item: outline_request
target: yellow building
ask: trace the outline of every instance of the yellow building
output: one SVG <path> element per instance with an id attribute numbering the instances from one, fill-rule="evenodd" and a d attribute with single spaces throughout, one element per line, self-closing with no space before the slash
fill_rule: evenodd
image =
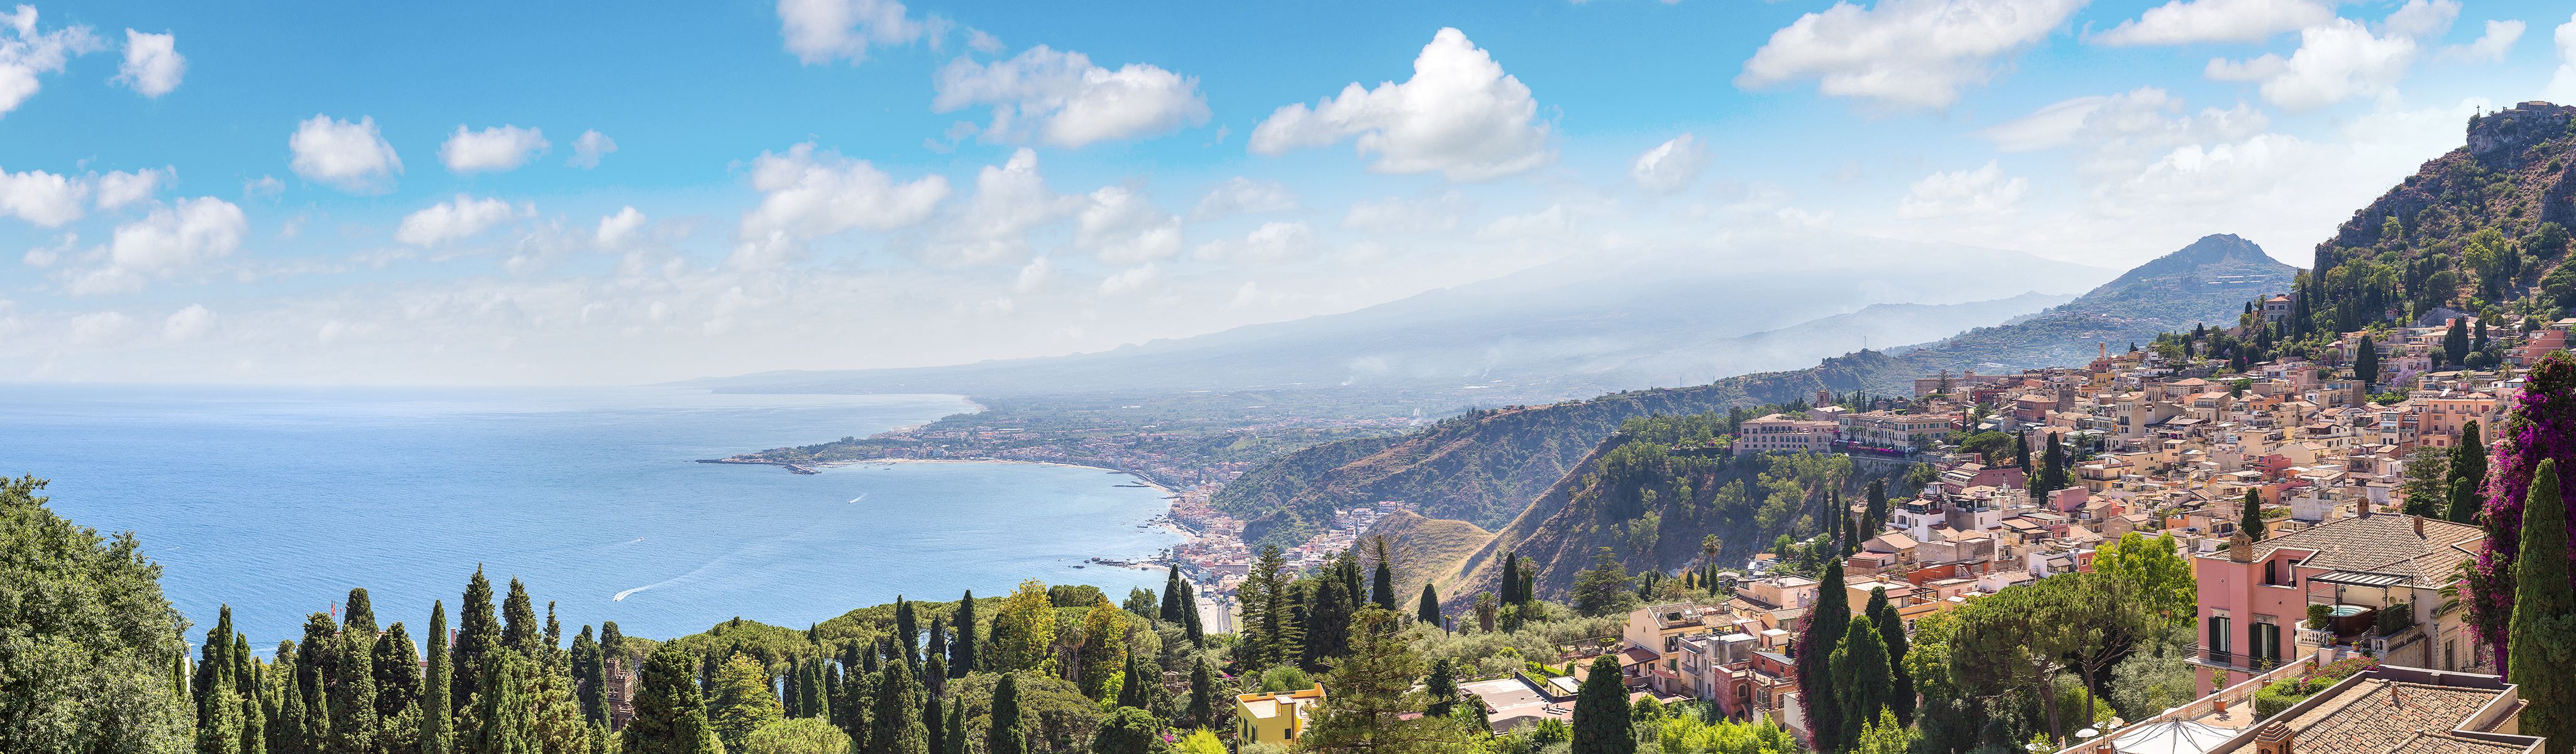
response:
<path id="1" fill-rule="evenodd" d="M 1324 687 L 1318 684 L 1311 689 L 1289 692 L 1244 694 L 1237 697 L 1235 715 L 1238 722 L 1236 734 L 1239 743 L 1261 742 L 1286 744 L 1293 743 L 1304 731 L 1316 705 L 1324 701 L 1326 694 Z"/>

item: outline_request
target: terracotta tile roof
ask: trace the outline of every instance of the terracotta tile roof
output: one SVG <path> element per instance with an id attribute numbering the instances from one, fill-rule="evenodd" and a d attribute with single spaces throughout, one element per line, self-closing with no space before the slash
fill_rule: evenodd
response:
<path id="1" fill-rule="evenodd" d="M 2520 752 L 2521 747 L 2454 736 L 2451 732 L 2500 693 L 2493 690 L 2438 686 L 2369 678 L 2286 723 L 2295 733 L 2295 750 L 2303 754 L 2481 754 L 2492 752 Z"/>
<path id="2" fill-rule="evenodd" d="M 2298 563 L 2306 568 L 2392 574 L 2407 577 L 2411 585 L 2421 588 L 2438 588 L 2449 581 L 2461 563 L 2472 556 L 2467 546 L 2483 538 L 2484 532 L 2479 527 L 2434 519 L 2423 519 L 2419 535 L 2415 516 L 2388 514 L 2342 519 L 2261 541 L 2255 548 L 2255 558 L 2263 559 L 2284 548 L 2313 552 Z"/>

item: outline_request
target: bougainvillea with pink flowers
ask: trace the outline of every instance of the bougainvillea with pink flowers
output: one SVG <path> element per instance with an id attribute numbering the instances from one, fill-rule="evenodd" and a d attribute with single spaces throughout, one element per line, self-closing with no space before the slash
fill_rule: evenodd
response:
<path id="1" fill-rule="evenodd" d="M 2486 501 L 2478 517 L 2487 532 L 2482 551 L 2470 569 L 2466 599 L 2470 621 L 2483 643 L 2496 650 L 2496 667 L 2508 666 L 2507 628 L 2512 617 L 2515 583 L 2512 567 L 2518 555 L 2525 497 L 2537 466 L 2543 459 L 2558 459 L 2561 469 L 2576 465 L 2576 357 L 2562 351 L 2549 353 L 2527 373 L 2525 387 L 2496 433 L 2494 462 L 2482 490 Z M 2576 493 L 2576 485 L 2567 485 L 2556 503 L 2576 513 L 2569 496 Z"/>

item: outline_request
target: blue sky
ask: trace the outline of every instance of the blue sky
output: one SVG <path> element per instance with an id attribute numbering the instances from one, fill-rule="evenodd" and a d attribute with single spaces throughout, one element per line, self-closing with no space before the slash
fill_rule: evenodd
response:
<path id="1" fill-rule="evenodd" d="M 613 13 L 591 4 L 37 4 L 0 23 L 0 379 L 273 382 L 589 383 L 649 381 L 775 369 L 914 365 L 1078 351 L 1364 306 L 1550 262 L 1653 253 L 1760 254 L 1743 239 L 1873 235 L 1998 247 L 2115 269 L 2213 232 L 2241 233 L 2297 264 L 2334 224 L 2423 161 L 2456 146 L 2469 113 L 2532 98 L 2576 99 L 2576 23 L 2562 4 L 2432 0 L 2327 4 L 2315 0 L 1724 2 L 905 5 L 882 0 L 705 3 L 684 13 Z"/>

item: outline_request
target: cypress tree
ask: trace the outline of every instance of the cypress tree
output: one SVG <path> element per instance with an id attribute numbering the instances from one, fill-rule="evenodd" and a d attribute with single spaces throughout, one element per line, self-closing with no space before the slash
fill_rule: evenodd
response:
<path id="1" fill-rule="evenodd" d="M 939 655 L 929 655 L 921 676 L 922 685 L 927 694 L 933 697 L 944 697 L 949 679 L 947 673 L 944 660 Z"/>
<path id="2" fill-rule="evenodd" d="M 481 725 L 474 742 L 474 750 L 486 754 L 535 754 L 534 742 L 529 739 L 534 725 L 530 701 L 521 681 L 518 663 L 528 662 L 513 649 L 487 655 L 484 660 L 485 689 L 476 698 L 475 717 Z"/>
<path id="3" fill-rule="evenodd" d="M 1458 699 L 1458 689 L 1454 675 L 1454 668 L 1450 660 L 1444 657 L 1434 661 L 1425 680 L 1426 695 L 1430 698 L 1425 711 L 1426 716 L 1445 717 L 1450 715 Z"/>
<path id="4" fill-rule="evenodd" d="M 921 664 L 919 627 L 913 605 L 898 594 L 895 613 L 895 626 L 894 637 L 905 664 L 917 671 Z"/>
<path id="5" fill-rule="evenodd" d="M 331 729 L 330 754 L 372 754 L 379 734 L 374 663 L 377 626 L 363 588 L 350 591 L 346 614 L 349 620 L 342 628 L 329 692 Z"/>
<path id="6" fill-rule="evenodd" d="M 1432 583 L 1426 582 L 1417 603 L 1417 619 L 1425 623 L 1445 628 L 1438 596 Z"/>
<path id="7" fill-rule="evenodd" d="M 1177 562 L 1168 567 L 1166 584 L 1163 590 L 1158 619 L 1178 625 L 1185 621 L 1183 611 L 1188 609 L 1183 602 L 1184 592 L 1183 580 L 1179 574 Z"/>
<path id="8" fill-rule="evenodd" d="M 2356 356 L 2353 367 L 2356 376 L 2364 385 L 2365 390 L 2375 387 L 2379 376 L 2379 353 L 2370 335 L 2365 333 L 2360 336 L 2356 349 Z"/>
<path id="9" fill-rule="evenodd" d="M 2545 737 L 2548 754 L 2567 754 L 2576 748 L 2576 674 L 2567 671 L 2576 661 L 2576 588 L 2570 588 L 2569 543 L 2563 506 L 2557 505 L 2562 479 L 2554 459 L 2544 459 L 2536 470 L 2526 500 L 2543 502 L 2524 505 L 2518 555 L 2514 566 L 2515 598 L 2510 625 L 2508 680 L 2521 686 L 2521 697 L 2526 705 L 2520 716 L 2523 734 Z"/>
<path id="10" fill-rule="evenodd" d="M 1889 500 L 1884 479 L 1873 479 L 1868 485 L 1866 495 L 1865 531 L 1870 532 L 1872 536 L 1886 525 L 1889 509 Z M 2016 447 L 2020 448 L 2026 465 L 2027 445 L 2016 442 Z"/>
<path id="11" fill-rule="evenodd" d="M 1871 618 L 1886 650 L 1892 683 L 1887 705 L 1895 713 L 1901 724 L 1912 726 L 1917 700 L 1916 686 L 1904 661 L 1911 645 L 1900 614 L 1886 599 L 1884 588 L 1873 589 L 1873 596 L 1865 613 Z"/>
<path id="12" fill-rule="evenodd" d="M 446 625 L 446 616 L 443 601 L 434 601 L 429 633 L 428 665 L 421 698 L 422 710 L 418 740 L 421 754 L 452 754 L 451 684 L 452 668 Z"/>
<path id="13" fill-rule="evenodd" d="M 2463 364 L 2469 349 L 2470 339 L 2464 319 L 2453 318 L 2442 341 L 2443 349 L 2443 364 L 2448 365 L 2458 365 Z"/>
<path id="14" fill-rule="evenodd" d="M 314 754 L 328 751 L 331 744 L 332 709 L 330 705 L 331 685 L 342 645 L 339 625 L 328 613 L 308 614 L 303 641 L 299 644 L 296 666 L 303 706 L 304 734 L 299 743 L 299 751 Z"/>
<path id="15" fill-rule="evenodd" d="M 483 658 L 501 646 L 501 632 L 495 618 L 491 585 L 479 564 L 463 595 L 453 656 L 451 663 L 452 685 L 449 707 L 453 710 L 464 710 L 470 697 L 481 690 Z"/>
<path id="16" fill-rule="evenodd" d="M 1019 704 L 1015 673 L 1005 672 L 998 681 L 993 694 L 984 754 L 1028 754 L 1028 730 Z"/>
<path id="17" fill-rule="evenodd" d="M 944 709 L 940 697 L 934 695 L 924 697 L 924 702 L 918 714 L 924 733 L 924 754 L 941 754 L 949 748 L 946 737 L 947 729 L 944 719 Z"/>
<path id="18" fill-rule="evenodd" d="M 2268 527 L 2262 515 L 2261 507 L 2262 503 L 2258 490 L 2249 488 L 2246 493 L 2239 516 L 2239 527 L 2253 540 L 2259 542 L 2266 538 Z"/>
<path id="19" fill-rule="evenodd" d="M 698 663 L 687 651 L 666 643 L 651 653 L 637 682 L 634 718 L 622 729 L 621 754 L 721 754 L 721 745 L 707 720 L 696 671 Z"/>
<path id="20" fill-rule="evenodd" d="M 2478 423 L 2472 419 L 2463 426 L 2458 443 L 2452 450 L 2447 474 L 2450 480 L 2448 504 L 2443 519 L 2470 525 L 2484 504 L 2478 492 L 2488 471 L 2488 454 L 2482 440 Z"/>
<path id="21" fill-rule="evenodd" d="M 948 655 L 947 622 L 946 616 L 933 616 L 930 628 L 928 632 L 925 653 L 925 658 L 938 658 L 942 660 L 942 667 L 945 668 L 945 659 Z"/>
<path id="22" fill-rule="evenodd" d="M 965 724 L 965 716 L 962 698 L 950 699 L 950 706 L 946 721 L 944 739 L 948 748 L 937 754 L 966 754 L 968 733 Z"/>
<path id="23" fill-rule="evenodd" d="M 312 750 L 305 745 L 307 724 L 304 718 L 303 696 L 294 659 L 299 653 L 296 643 L 290 640 L 282 640 L 276 650 L 277 687 L 274 698 L 268 701 L 272 709 L 268 716 L 271 721 L 269 733 L 269 748 L 280 754 L 303 754 Z M 442 750 L 423 754 L 449 754 Z"/>
<path id="24" fill-rule="evenodd" d="M 525 658 L 538 658 L 543 656 L 540 650 L 539 628 L 530 597 L 519 579 L 514 577 L 509 581 L 507 597 L 502 607 L 503 624 L 500 636 L 500 645 L 518 652 Z"/>
<path id="25" fill-rule="evenodd" d="M 541 647 L 537 656 L 548 669 L 561 673 L 566 671 L 565 653 L 563 647 L 561 625 L 557 617 L 555 601 L 550 600 L 547 605 Z"/>
<path id="26" fill-rule="evenodd" d="M 953 622 L 956 638 L 951 644 L 948 671 L 952 678 L 961 678 L 978 667 L 976 653 L 980 638 L 976 622 L 975 601 L 971 590 L 966 590 L 956 609 Z"/>
<path id="27" fill-rule="evenodd" d="M 803 667 L 795 658 L 789 658 L 788 669 L 778 686 L 782 713 L 785 718 L 794 718 L 803 716 L 802 709 L 804 701 L 801 697 L 802 687 L 801 682 Z"/>
<path id="28" fill-rule="evenodd" d="M 602 647 L 594 638 L 591 626 L 585 624 L 576 636 L 570 651 L 569 668 L 576 684 L 577 701 L 585 719 L 594 724 L 605 724 L 607 720 L 603 690 L 605 685 L 605 657 Z"/>
<path id="29" fill-rule="evenodd" d="M 1371 587 L 1371 601 L 1381 608 L 1395 613 L 1399 610 L 1393 592 L 1393 577 L 1390 566 L 1385 560 L 1381 559 L 1376 565 L 1373 574 L 1373 583 Z"/>
<path id="30" fill-rule="evenodd" d="M 379 721 L 389 722 L 416 704 L 422 692 L 418 648 L 401 622 L 396 622 L 375 643 L 372 661 L 376 693 L 376 708 Z"/>
<path id="31" fill-rule="evenodd" d="M 1206 644 L 1201 614 L 1197 607 L 1194 589 L 1184 582 L 1183 602 L 1187 607 L 1183 610 L 1185 636 L 1194 648 L 1205 648 Z"/>
<path id="32" fill-rule="evenodd" d="M 1571 754 L 1635 754 L 1636 742 L 1632 729 L 1627 693 L 1623 684 L 1621 671 L 1614 656 L 1604 655 L 1594 659 L 1586 678 L 1579 689 L 1571 721 Z"/>
<path id="33" fill-rule="evenodd" d="M 1840 695 L 1836 705 L 1840 734 L 1836 740 L 1847 746 L 1857 743 L 1865 723 L 1877 721 L 1886 707 L 1892 681 L 1887 651 L 1876 627 L 1868 621 L 1854 621 L 1849 623 L 1840 646 L 1835 650 L 1832 660 L 1835 692 Z"/>
<path id="34" fill-rule="evenodd" d="M 820 716 L 836 728 L 848 729 L 843 714 L 846 701 L 844 676 L 840 665 L 836 663 L 827 663 L 823 670 L 824 695 L 822 700 L 823 710 Z"/>
<path id="35" fill-rule="evenodd" d="M 1202 656 L 1194 665 L 1191 673 L 1189 701 L 1184 714 L 1193 726 L 1212 727 L 1216 722 L 1215 701 L 1216 691 L 1213 671 L 1209 662 Z"/>
<path id="36" fill-rule="evenodd" d="M 266 723 L 263 705 L 259 702 L 255 681 L 245 679 L 245 691 L 240 700 L 241 715 L 243 722 L 238 751 L 242 754 L 266 754 Z"/>
<path id="37" fill-rule="evenodd" d="M 901 663 L 889 663 L 878 680 L 870 717 L 873 724 L 869 732 L 867 754 L 928 754 L 926 733 L 919 712 L 922 704 L 919 685 L 911 666 Z"/>
<path id="38" fill-rule="evenodd" d="M 1516 552 L 1506 552 L 1504 563 L 1500 576 L 1499 595 L 1504 604 L 1509 605 L 1519 604 L 1517 600 L 1520 593 L 1519 574 L 1519 562 Z"/>
<path id="39" fill-rule="evenodd" d="M 1834 687 L 1832 656 L 1851 622 L 1842 560 L 1836 559 L 1829 562 L 1819 588 L 1817 601 L 1805 619 L 1805 627 L 1794 647 L 1795 666 L 1806 716 L 1818 751 L 1840 751 L 1842 722 L 1838 707 L 1841 697 Z"/>
<path id="40" fill-rule="evenodd" d="M 239 688 L 231 655 L 234 633 L 227 604 L 220 610 L 217 624 L 209 630 L 201 650 L 201 658 L 193 687 L 197 704 L 197 722 L 195 732 L 195 751 L 199 754 L 234 754 L 240 749 L 243 732 Z"/>

